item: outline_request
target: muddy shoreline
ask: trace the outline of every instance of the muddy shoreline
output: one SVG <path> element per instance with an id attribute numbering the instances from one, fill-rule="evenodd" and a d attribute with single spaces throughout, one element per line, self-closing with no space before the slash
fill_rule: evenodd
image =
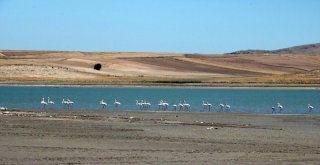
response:
<path id="1" fill-rule="evenodd" d="M 183 112 L 152 112 L 130 111 L 106 111 L 102 110 L 92 111 L 64 111 L 12 110 L 8 111 L 0 111 L 0 164 L 114 164 L 283 164 L 317 164 L 320 160 L 320 144 L 319 140 L 320 132 L 320 116 L 298 115 L 269 115 L 238 113 L 205 113 Z"/>

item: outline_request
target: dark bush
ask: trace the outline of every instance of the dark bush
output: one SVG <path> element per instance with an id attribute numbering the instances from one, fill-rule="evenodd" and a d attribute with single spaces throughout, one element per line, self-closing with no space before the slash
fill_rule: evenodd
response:
<path id="1" fill-rule="evenodd" d="M 102 65 L 98 63 L 99 64 L 95 64 L 94 67 L 95 70 L 101 70 L 102 66 Z"/>

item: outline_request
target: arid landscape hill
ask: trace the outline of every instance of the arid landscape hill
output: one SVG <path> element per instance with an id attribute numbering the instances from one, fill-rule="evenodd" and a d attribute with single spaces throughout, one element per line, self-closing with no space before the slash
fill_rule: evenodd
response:
<path id="1" fill-rule="evenodd" d="M 310 44 L 298 46 L 290 47 L 291 48 L 286 48 L 275 50 L 243 50 L 230 53 L 228 54 L 267 54 L 265 53 L 272 54 L 295 54 L 312 55 L 320 55 L 320 43 L 315 43 L 317 44 Z"/>
<path id="2" fill-rule="evenodd" d="M 320 55 L 316 55 L 319 51 L 320 44 L 314 44 L 295 47 L 273 51 L 278 53 L 251 53 L 219 55 L 185 54 L 164 53 L 112 52 L 87 52 L 65 51 L 42 51 L 20 50 L 0 50 L 0 83 L 26 83 L 49 84 L 117 84 L 121 83 L 125 84 L 136 83 L 205 83 L 209 84 L 220 83 L 267 83 L 284 84 L 288 83 L 293 84 L 320 84 Z M 101 64 L 101 69 L 97 70 L 93 69 L 95 64 Z"/>

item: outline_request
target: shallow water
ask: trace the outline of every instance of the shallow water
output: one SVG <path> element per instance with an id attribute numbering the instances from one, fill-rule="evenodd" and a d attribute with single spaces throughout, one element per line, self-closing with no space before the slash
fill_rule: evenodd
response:
<path id="1" fill-rule="evenodd" d="M 76 103 L 71 108 L 77 110 L 96 109 L 101 109 L 101 105 L 99 105 L 99 101 L 103 99 L 108 103 L 107 110 L 115 110 L 113 103 L 116 98 L 122 105 L 117 109 L 134 110 L 140 109 L 136 105 L 136 100 L 145 100 L 152 103 L 151 110 L 158 110 L 158 105 L 160 99 L 164 100 L 170 104 L 168 110 L 173 110 L 172 104 L 177 104 L 181 101 L 185 101 L 191 105 L 191 111 L 203 111 L 202 101 L 207 101 L 211 103 L 214 111 L 218 111 L 220 103 L 230 104 L 232 112 L 271 113 L 271 106 L 275 107 L 278 102 L 282 104 L 284 108 L 282 113 L 289 114 L 302 114 L 307 112 L 307 103 L 315 107 L 313 114 L 319 114 L 320 100 L 320 90 L 312 89 L 252 89 L 199 89 L 177 88 L 119 88 L 71 87 L 0 87 L 0 106 L 4 106 L 9 108 L 28 109 L 37 109 L 41 110 L 42 107 L 40 103 L 43 97 L 45 98 L 49 97 L 56 103 L 46 109 L 67 109 L 61 104 L 62 98 L 69 99 Z"/>

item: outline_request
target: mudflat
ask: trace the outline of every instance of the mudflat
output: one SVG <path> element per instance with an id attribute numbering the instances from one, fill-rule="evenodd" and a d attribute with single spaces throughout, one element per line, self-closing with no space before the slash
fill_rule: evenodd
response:
<path id="1" fill-rule="evenodd" d="M 167 112 L 115 111 L 102 110 L 98 111 L 71 111 L 61 110 L 57 111 L 21 110 L 11 110 L 7 111 L 0 111 L 0 164 L 318 164 L 320 160 L 320 116 L 314 115 L 272 115 L 237 113 L 221 113 Z"/>

